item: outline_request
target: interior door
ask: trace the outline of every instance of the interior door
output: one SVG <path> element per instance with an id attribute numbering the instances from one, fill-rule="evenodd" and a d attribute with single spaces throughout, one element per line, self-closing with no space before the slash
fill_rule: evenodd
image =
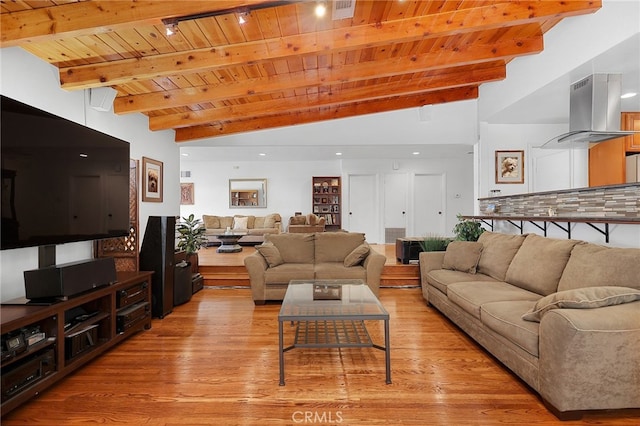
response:
<path id="1" fill-rule="evenodd" d="M 372 174 L 364 175 L 348 175 L 348 213 L 343 221 L 343 227 L 352 232 L 363 232 L 368 242 L 373 243 L 380 242 L 380 238 L 377 225 L 378 221 L 377 208 L 378 201 L 377 190 L 376 175 Z"/>
<path id="2" fill-rule="evenodd" d="M 413 220 L 413 226 L 412 235 L 417 237 L 431 235 L 446 236 L 445 227 L 444 176 L 441 174 L 416 174 L 414 178 L 413 201 L 413 208 L 411 216 Z"/>
<path id="3" fill-rule="evenodd" d="M 396 239 L 402 237 L 406 237 L 407 219 L 407 198 L 408 176 L 406 173 L 391 173 L 384 176 L 384 217 L 385 239 L 385 243 L 395 243 Z"/>

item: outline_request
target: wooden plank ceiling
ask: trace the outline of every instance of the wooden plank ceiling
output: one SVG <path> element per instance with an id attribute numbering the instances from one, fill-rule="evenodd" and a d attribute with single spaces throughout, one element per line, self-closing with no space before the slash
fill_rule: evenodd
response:
<path id="1" fill-rule="evenodd" d="M 1 47 L 19 46 L 58 68 L 62 89 L 77 90 L 109 86 L 118 91 L 113 107 L 116 114 L 146 113 L 151 130 L 175 129 L 177 142 L 412 107 L 477 98 L 479 84 L 506 78 L 506 64 L 515 57 L 543 51 L 543 34 L 564 18 L 594 12 L 601 8 L 601 1 L 447 1 L 355 0 L 354 17 L 332 20 L 332 2 L 327 2 L 327 13 L 322 19 L 315 16 L 316 1 L 140 1 L 2 0 L 1 5 Z M 178 18 L 178 32 L 168 37 L 162 19 Z M 247 22 L 239 24 L 240 14 Z"/>

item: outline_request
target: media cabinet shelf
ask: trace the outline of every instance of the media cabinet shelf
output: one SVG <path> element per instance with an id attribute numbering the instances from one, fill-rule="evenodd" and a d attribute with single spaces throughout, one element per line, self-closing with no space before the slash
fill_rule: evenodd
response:
<path id="1" fill-rule="evenodd" d="M 48 305 L 28 305 L 12 301 L 2 305 L 0 312 L 2 338 L 16 335 L 24 328 L 37 326 L 46 336 L 44 340 L 29 346 L 14 356 L 2 360 L 2 397 L 1 412 L 2 416 L 34 397 L 69 374 L 78 369 L 137 332 L 151 328 L 151 280 L 152 272 L 118 272 L 116 284 L 101 287 L 73 298 Z M 65 317 L 76 312 L 80 308 L 92 314 L 82 320 L 71 330 L 65 330 Z M 79 351 L 69 354 L 69 343 L 65 342 L 65 336 L 75 335 L 77 331 L 82 343 Z M 118 329 L 118 316 L 125 316 L 135 311 L 122 330 Z M 5 395 L 12 389 L 11 395 Z"/>

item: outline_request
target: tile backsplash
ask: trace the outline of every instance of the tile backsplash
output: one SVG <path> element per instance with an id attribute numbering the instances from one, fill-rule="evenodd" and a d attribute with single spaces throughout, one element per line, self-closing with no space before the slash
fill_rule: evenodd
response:
<path id="1" fill-rule="evenodd" d="M 488 205 L 495 205 L 495 215 L 530 216 L 549 216 L 550 208 L 556 216 L 634 218 L 640 217 L 640 184 L 634 182 L 633 184 L 619 185 L 545 192 L 485 198 L 479 200 L 480 213 L 482 214 L 488 211 Z"/>

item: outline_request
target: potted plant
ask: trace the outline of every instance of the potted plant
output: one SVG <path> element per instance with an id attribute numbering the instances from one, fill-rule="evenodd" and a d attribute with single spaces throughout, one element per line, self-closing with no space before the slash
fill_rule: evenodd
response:
<path id="1" fill-rule="evenodd" d="M 459 222 L 454 226 L 453 231 L 456 236 L 456 240 L 461 241 L 477 241 L 480 236 L 485 230 L 481 227 L 481 223 L 476 220 L 472 220 L 464 219 L 459 213 L 457 216 Z"/>
<path id="2" fill-rule="evenodd" d="M 419 244 L 422 251 L 445 251 L 448 245 L 451 241 L 451 238 L 435 235 L 426 235 L 423 241 L 419 241 Z"/>
<path id="3" fill-rule="evenodd" d="M 177 248 L 186 252 L 187 260 L 191 262 L 192 266 L 192 273 L 198 273 L 198 250 L 207 244 L 207 239 L 205 235 L 205 228 L 201 220 L 195 218 L 194 214 L 190 214 L 187 218 L 183 217 L 181 222 L 177 224 L 176 229 L 178 236 Z"/>

